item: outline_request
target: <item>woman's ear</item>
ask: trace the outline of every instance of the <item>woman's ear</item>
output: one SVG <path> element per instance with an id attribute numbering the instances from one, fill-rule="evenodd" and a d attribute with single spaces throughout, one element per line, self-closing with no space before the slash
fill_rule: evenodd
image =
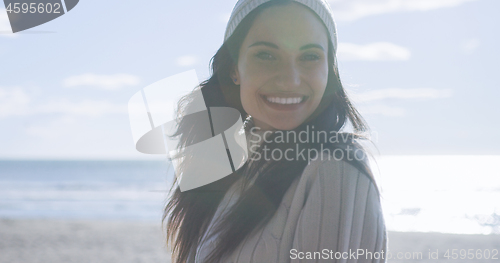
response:
<path id="1" fill-rule="evenodd" d="M 232 80 L 235 85 L 240 85 L 240 77 L 239 72 L 236 66 L 234 66 L 231 72 L 231 76 Z"/>

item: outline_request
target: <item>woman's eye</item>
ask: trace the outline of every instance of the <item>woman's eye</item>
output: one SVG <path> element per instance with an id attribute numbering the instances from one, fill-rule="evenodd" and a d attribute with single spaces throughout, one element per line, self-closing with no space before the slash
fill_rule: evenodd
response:
<path id="1" fill-rule="evenodd" d="M 256 57 L 257 57 L 264 60 L 274 60 L 274 57 L 270 54 L 266 52 L 261 52 L 257 54 Z"/>
<path id="2" fill-rule="evenodd" d="M 315 54 L 305 54 L 302 58 L 302 60 L 307 61 L 315 61 L 320 59 L 320 56 L 319 56 Z"/>

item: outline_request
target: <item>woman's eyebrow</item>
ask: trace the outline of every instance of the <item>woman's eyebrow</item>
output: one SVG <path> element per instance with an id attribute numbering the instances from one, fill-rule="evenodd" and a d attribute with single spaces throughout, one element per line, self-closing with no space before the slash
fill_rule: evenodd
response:
<path id="1" fill-rule="evenodd" d="M 304 50 L 312 48 L 318 48 L 324 51 L 326 50 L 319 44 L 309 44 L 304 46 L 303 45 L 300 49 L 300 50 Z"/>
<path id="2" fill-rule="evenodd" d="M 279 49 L 279 48 L 276 44 L 269 42 L 263 41 L 259 41 L 249 46 L 249 48 L 251 47 L 263 45 L 263 46 L 267 46 L 272 48 Z"/>
<path id="3" fill-rule="evenodd" d="M 262 41 L 258 41 L 249 46 L 250 49 L 250 47 L 261 46 L 266 46 L 272 48 L 279 49 L 279 47 L 275 44 L 270 42 Z M 318 44 L 315 44 L 311 43 L 313 44 L 308 44 L 300 48 L 301 51 L 304 50 L 312 48 L 317 48 L 322 50 L 325 51 L 324 47 L 322 45 Z"/>

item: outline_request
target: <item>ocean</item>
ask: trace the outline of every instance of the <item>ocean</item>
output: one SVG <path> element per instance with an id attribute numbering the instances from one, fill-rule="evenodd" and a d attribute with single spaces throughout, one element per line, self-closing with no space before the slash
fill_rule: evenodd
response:
<path id="1" fill-rule="evenodd" d="M 137 220 L 156 221 L 161 220 L 162 211 L 173 176 L 172 169 L 166 161 L 26 161 L 0 161 L 0 217 L 7 218 L 46 218 L 71 219 Z"/>
<path id="2" fill-rule="evenodd" d="M 498 166 L 500 162 L 500 156 L 452 156 L 384 156 L 377 159 L 376 163 L 372 162 L 372 166 L 382 189 L 382 202 L 385 220 L 388 230 L 407 232 L 434 232 L 464 234 L 500 234 L 500 170 Z"/>
<path id="3" fill-rule="evenodd" d="M 0 161 L 0 218 L 92 219 L 108 220 L 160 221 L 173 177 L 172 167 L 165 161 Z M 382 196 L 382 207 L 388 231 L 414 232 L 435 232 L 465 234 L 500 234 L 500 170 L 497 166 L 500 162 L 500 156 L 382 156 L 371 162 Z"/>

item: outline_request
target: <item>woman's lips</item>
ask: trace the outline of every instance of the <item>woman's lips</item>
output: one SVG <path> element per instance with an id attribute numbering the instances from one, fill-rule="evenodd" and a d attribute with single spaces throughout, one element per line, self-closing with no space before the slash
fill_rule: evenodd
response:
<path id="1" fill-rule="evenodd" d="M 298 94 L 294 94 L 280 95 L 276 94 L 264 95 L 261 94 L 260 96 L 266 105 L 274 109 L 284 111 L 288 111 L 295 110 L 301 107 L 307 100 L 308 96 Z"/>

